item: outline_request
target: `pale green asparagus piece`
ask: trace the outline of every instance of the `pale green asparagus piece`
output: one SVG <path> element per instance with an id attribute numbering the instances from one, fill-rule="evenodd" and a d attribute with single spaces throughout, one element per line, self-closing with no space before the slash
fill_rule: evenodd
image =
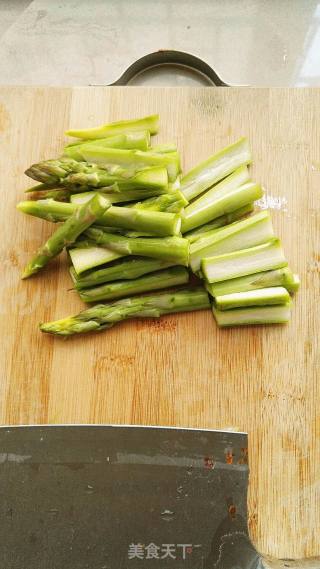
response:
<path id="1" fill-rule="evenodd" d="M 38 250 L 36 254 L 25 268 L 22 277 L 23 279 L 27 278 L 36 273 L 42 268 L 47 265 L 50 260 L 56 256 L 66 247 L 72 244 L 80 234 L 96 221 L 106 210 L 111 204 L 102 195 L 98 194 L 89 202 L 78 207 L 66 222 L 58 228 L 42 247 Z"/>
<path id="2" fill-rule="evenodd" d="M 159 317 L 162 315 L 180 312 L 206 309 L 210 307 L 208 296 L 206 292 L 203 288 L 190 288 L 174 291 L 164 292 L 160 292 L 154 295 L 150 295 L 123 299 L 112 303 L 97 305 L 83 311 L 76 315 L 52 322 L 40 324 L 41 331 L 62 336 L 67 336 L 94 331 L 101 331 L 111 327 L 118 322 L 127 319 L 138 317 Z"/>
<path id="3" fill-rule="evenodd" d="M 225 327 L 245 325 L 270 324 L 283 324 L 289 322 L 291 314 L 291 302 L 286 304 L 270 306 L 259 306 L 243 308 L 236 308 L 232 310 L 227 310 L 223 311 L 219 310 L 214 306 L 212 308 L 214 316 L 219 327 Z"/>
<path id="4" fill-rule="evenodd" d="M 136 199 L 138 200 L 143 199 L 126 207 L 132 207 L 136 209 L 140 209 L 166 212 L 171 213 L 180 213 L 182 210 L 188 203 L 181 192 L 179 190 L 175 190 L 169 193 L 155 196 L 150 196 L 146 195 L 146 190 L 137 190 L 135 193 L 133 189 L 129 194 L 124 192 L 117 194 L 104 194 L 111 203 L 119 203 L 129 201 L 131 202 Z M 92 198 L 92 191 L 90 192 L 85 192 L 77 194 L 72 194 L 70 197 L 70 202 L 78 204 L 84 203 Z"/>
<path id="5" fill-rule="evenodd" d="M 236 308 L 240 308 L 254 306 L 261 306 L 287 304 L 290 300 L 289 292 L 283 287 L 272 287 L 268 288 L 264 288 L 243 292 L 233 293 L 215 297 L 215 305 L 218 310 L 228 310 Z"/>
<path id="6" fill-rule="evenodd" d="M 70 269 L 71 276 L 76 289 L 80 290 L 99 285 L 107 282 L 111 282 L 120 280 L 135 279 L 143 275 L 171 267 L 174 263 L 157 259 L 138 257 L 126 257 L 117 261 L 104 267 L 87 271 L 79 276 L 75 271 L 73 265 Z"/>
<path id="7" fill-rule="evenodd" d="M 146 201 L 147 199 L 160 196 L 158 190 L 150 189 L 141 189 L 126 191 L 122 191 L 110 193 L 108 191 L 109 188 L 99 188 L 99 192 L 103 194 L 110 202 L 112 204 L 119 204 L 127 202 L 134 202 L 138 200 L 142 200 Z M 82 204 L 89 200 L 92 196 L 93 190 L 91 189 L 90 191 L 77 193 L 69 193 L 71 203 Z M 161 194 L 162 195 L 167 196 L 167 193 Z M 176 192 L 172 192 L 173 194 Z"/>
<path id="8" fill-rule="evenodd" d="M 261 186 L 252 182 L 243 183 L 242 180 L 246 178 L 248 174 L 247 168 L 245 167 L 239 169 L 189 205 L 185 209 L 182 216 L 182 232 L 184 233 L 202 225 L 216 218 L 234 211 L 260 198 L 263 194 Z"/>
<path id="9" fill-rule="evenodd" d="M 176 213 L 180 213 L 183 209 L 188 203 L 181 192 L 178 189 L 167 194 L 163 194 L 159 196 L 149 198 L 131 205 L 131 207 L 138 209 Z"/>
<path id="10" fill-rule="evenodd" d="M 292 293 L 299 289 L 299 280 L 298 276 L 293 274 L 289 267 L 284 267 L 278 269 L 252 274 L 215 283 L 206 283 L 206 288 L 211 296 L 214 297 L 241 292 L 245 292 L 268 287 L 285 287 L 288 291 Z"/>
<path id="11" fill-rule="evenodd" d="M 131 132 L 144 131 L 146 130 L 155 135 L 158 131 L 159 125 L 159 115 L 155 114 L 156 115 L 151 115 L 138 119 L 124 120 L 106 124 L 97 127 L 84 129 L 71 129 L 66 131 L 66 135 L 83 139 L 94 139 L 107 138 L 105 137 Z"/>
<path id="12" fill-rule="evenodd" d="M 186 239 L 179 237 L 153 238 L 152 237 L 140 238 L 131 238 L 109 233 L 97 228 L 90 228 L 84 233 L 89 239 L 96 242 L 96 244 L 114 251 L 123 255 L 132 255 L 145 256 L 169 261 L 173 261 L 177 264 L 188 266 L 189 248 L 189 244 Z M 76 269 L 78 273 L 80 272 Z"/>
<path id="13" fill-rule="evenodd" d="M 250 164 L 252 160 L 251 152 L 246 138 L 241 138 L 240 140 L 217 153 L 198 165 L 190 171 L 182 178 L 181 185 L 181 189 L 188 201 L 193 199 L 240 167 Z"/>
<path id="14" fill-rule="evenodd" d="M 133 149 L 138 149 L 144 151 L 148 150 L 150 143 L 150 135 L 149 131 L 140 131 L 135 132 L 131 132 L 108 137 L 107 138 L 83 141 L 81 140 L 76 144 L 67 145 L 64 149 L 63 155 L 77 160 L 82 161 L 83 159 L 81 152 L 81 147 L 85 144 L 97 144 L 100 146 L 110 148 Z"/>
<path id="15" fill-rule="evenodd" d="M 97 302 L 103 300 L 112 300 L 132 295 L 165 288 L 186 284 L 189 280 L 189 274 L 186 268 L 177 266 L 144 275 L 135 279 L 127 280 L 120 280 L 115 282 L 103 284 L 98 286 L 79 291 L 79 295 L 84 302 Z"/>
<path id="16" fill-rule="evenodd" d="M 202 259 L 231 252 L 256 246 L 271 240 L 274 236 L 273 228 L 270 213 L 267 211 L 262 211 L 252 216 L 247 218 L 233 223 L 222 228 L 208 233 L 202 238 L 198 240 L 190 246 L 190 266 L 194 273 L 199 271 Z"/>
<path id="17" fill-rule="evenodd" d="M 100 247 L 93 244 L 83 247 L 79 247 L 77 243 L 75 247 L 69 249 L 69 253 L 74 269 L 78 275 L 93 268 L 112 262 L 120 258 L 125 256 L 125 254 L 118 253 L 109 249 L 106 247 Z"/>
<path id="18" fill-rule="evenodd" d="M 126 168 L 128 172 L 134 173 L 144 168 L 157 167 L 165 167 L 167 170 L 169 182 L 174 182 L 181 170 L 179 154 L 177 152 L 161 154 L 149 152 L 145 152 L 138 150 L 128 150 L 113 148 L 102 147 L 97 144 L 82 145 L 77 151 L 82 155 L 82 159 L 87 162 L 96 164 L 101 168 L 107 168 L 111 165 L 118 165 L 123 168 Z"/>
<path id="19" fill-rule="evenodd" d="M 258 246 L 208 258 L 203 259 L 201 265 L 202 272 L 206 280 L 210 283 L 219 282 L 238 277 L 257 273 L 287 266 L 287 262 L 284 255 L 279 239 L 275 239 Z"/>
<path id="20" fill-rule="evenodd" d="M 254 203 L 250 203 L 232 212 L 219 217 L 207 224 L 201 226 L 189 232 L 183 234 L 183 236 L 189 240 L 190 244 L 194 243 L 199 240 L 207 236 L 209 232 L 211 232 L 221 228 L 242 218 L 246 215 L 254 211 Z"/>
<path id="21" fill-rule="evenodd" d="M 110 227 L 122 228 L 159 236 L 180 235 L 181 220 L 179 215 L 172 213 L 131 208 L 112 206 L 99 219 L 99 225 L 104 225 Z M 21 202 L 16 206 L 22 212 L 54 222 L 65 221 L 76 211 L 79 206 L 74 203 L 65 203 L 49 199 L 36 201 L 30 200 Z"/>

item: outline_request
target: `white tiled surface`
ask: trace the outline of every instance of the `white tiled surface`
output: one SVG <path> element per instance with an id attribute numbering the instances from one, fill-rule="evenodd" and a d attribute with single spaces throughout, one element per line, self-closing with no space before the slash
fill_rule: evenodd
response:
<path id="1" fill-rule="evenodd" d="M 42 84 L 65 85 L 107 84 L 116 80 L 128 65 L 141 56 L 159 49 L 175 49 L 191 53 L 206 60 L 227 83 L 263 86 L 320 86 L 320 0 L 92 0 L 0 0 L 0 84 Z"/>

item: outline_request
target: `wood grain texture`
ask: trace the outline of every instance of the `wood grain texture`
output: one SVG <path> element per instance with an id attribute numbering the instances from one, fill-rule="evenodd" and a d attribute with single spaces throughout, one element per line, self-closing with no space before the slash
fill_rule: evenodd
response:
<path id="1" fill-rule="evenodd" d="M 300 558 L 320 555 L 320 457 L 319 376 L 320 164 L 320 89 L 155 89 L 109 88 L 0 88 L 1 254 L 1 424 L 61 423 L 123 423 L 218 428 L 232 425 L 249 432 L 251 473 L 249 503 L 251 536 L 262 553 L 281 558 Z M 161 130 L 158 141 L 177 141 L 186 169 L 242 135 L 249 136 L 254 156 L 253 177 L 265 186 L 267 199 L 273 207 L 273 219 L 276 232 L 282 239 L 290 265 L 302 277 L 302 286 L 294 304 L 292 321 L 289 326 L 217 330 L 210 312 L 169 316 L 160 321 L 123 323 L 103 334 L 64 341 L 39 333 L 38 323 L 76 312 L 84 306 L 71 288 L 64 255 L 36 278 L 21 282 L 20 273 L 30 254 L 53 229 L 48 223 L 21 214 L 14 209 L 29 183 L 23 172 L 30 163 L 58 155 L 63 143 L 63 131 L 70 127 L 92 126 L 107 121 L 157 112 L 161 114 Z"/>

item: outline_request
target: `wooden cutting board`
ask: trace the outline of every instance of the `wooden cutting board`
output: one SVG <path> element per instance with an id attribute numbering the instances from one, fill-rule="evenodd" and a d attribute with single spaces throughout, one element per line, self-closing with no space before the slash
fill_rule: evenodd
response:
<path id="1" fill-rule="evenodd" d="M 1 424 L 64 423 L 124 423 L 216 428 L 232 426 L 249 431 L 251 476 L 249 503 L 251 535 L 260 552 L 280 558 L 301 558 L 320 555 L 320 486 L 319 347 L 320 307 L 319 288 L 320 247 L 320 89 L 142 88 L 18 88 L 0 88 L 1 256 Z M 78 312 L 84 306 L 72 290 L 65 255 L 35 278 L 21 282 L 20 273 L 30 255 L 53 230 L 49 223 L 16 212 L 15 204 L 22 199 L 24 189 L 33 184 L 22 174 L 30 164 L 59 155 L 64 142 L 64 130 L 70 127 L 86 127 L 109 121 L 160 112 L 162 128 L 157 140 L 178 142 L 185 170 L 242 135 L 248 136 L 254 155 L 253 178 L 264 184 L 276 231 L 281 238 L 291 267 L 301 275 L 302 285 L 294 303 L 292 322 L 287 326 L 218 330 L 210 312 L 169 316 L 157 321 L 137 321 L 124 323 L 102 334 L 63 340 L 39 333 L 38 323 Z"/>

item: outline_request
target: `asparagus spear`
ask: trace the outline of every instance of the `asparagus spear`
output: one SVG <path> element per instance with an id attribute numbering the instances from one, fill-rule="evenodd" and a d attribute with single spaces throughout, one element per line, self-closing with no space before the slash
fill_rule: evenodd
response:
<path id="1" fill-rule="evenodd" d="M 208 236 L 208 233 L 218 229 L 229 224 L 238 220 L 254 210 L 254 203 L 250 203 L 230 213 L 221 216 L 209 223 L 201 226 L 191 231 L 184 234 L 184 237 L 189 240 L 190 244 L 194 243 L 200 239 Z"/>
<path id="2" fill-rule="evenodd" d="M 206 190 L 224 178 L 238 168 L 250 164 L 252 159 L 247 139 L 242 137 L 240 140 L 224 149 L 198 165 L 190 171 L 182 178 L 181 185 L 181 190 L 189 201 L 193 199 Z"/>
<path id="3" fill-rule="evenodd" d="M 66 135 L 79 138 L 90 139 L 98 139 L 119 134 L 148 130 L 151 134 L 155 134 L 158 132 L 159 124 L 159 115 L 150 115 L 139 119 L 125 120 L 102 125 L 98 127 L 83 129 L 71 129 L 66 131 Z"/>
<path id="4" fill-rule="evenodd" d="M 142 200 L 146 201 L 146 199 L 154 197 L 159 197 L 159 193 L 157 190 L 149 189 L 141 189 L 126 191 L 120 191 L 116 193 L 110 193 L 103 188 L 99 188 L 99 192 L 103 194 L 112 204 L 119 203 L 132 202 L 136 200 Z M 93 190 L 89 190 L 91 191 L 76 193 L 69 193 L 71 203 L 79 204 L 84 203 L 90 199 L 91 199 Z M 163 193 L 162 195 L 166 196 L 170 194 Z M 172 192 L 173 194 L 176 192 Z"/>
<path id="5" fill-rule="evenodd" d="M 206 283 L 206 288 L 211 296 L 215 297 L 234 293 L 243 292 L 269 287 L 285 287 L 290 292 L 294 292 L 298 289 L 299 283 L 298 276 L 293 274 L 291 270 L 287 267 L 267 271 L 231 279 L 215 283 Z"/>
<path id="6" fill-rule="evenodd" d="M 138 209 L 157 211 L 166 212 L 176 213 L 180 213 L 182 210 L 188 203 L 181 192 L 179 190 L 175 190 L 170 193 L 150 198 L 134 204 L 131 207 Z"/>
<path id="7" fill-rule="evenodd" d="M 237 170 L 225 179 L 185 208 L 182 217 L 182 229 L 183 233 L 191 230 L 225 214 L 232 212 L 258 199 L 262 196 L 262 191 L 261 186 L 252 182 L 242 183 L 248 176 L 248 171 L 246 166 Z"/>
<path id="8" fill-rule="evenodd" d="M 201 238 L 190 246 L 190 265 L 193 272 L 199 271 L 202 259 L 242 249 L 247 249 L 266 242 L 273 238 L 274 235 L 270 213 L 267 211 L 262 211 L 254 215 L 243 220 L 238 221 L 217 230 L 207 233 L 205 237 Z"/>
<path id="9" fill-rule="evenodd" d="M 105 225 L 109 227 L 117 227 L 159 236 L 176 235 L 180 234 L 181 221 L 180 216 L 174 213 L 160 212 L 148 210 L 111 206 L 105 214 L 99 218 L 99 225 Z M 22 212 L 51 221 L 56 222 L 67 220 L 78 208 L 77 204 L 71 203 L 58 202 L 51 199 L 34 201 L 30 200 L 18 203 L 17 208 Z"/>
<path id="10" fill-rule="evenodd" d="M 91 246 L 81 247 L 80 248 L 76 242 L 76 247 L 69 249 L 69 254 L 75 271 L 78 275 L 93 268 L 99 266 L 115 261 L 115 260 L 125 256 L 125 254 L 118 253 L 109 249 L 106 247 L 100 247 L 96 245 L 92 244 Z"/>
<path id="11" fill-rule="evenodd" d="M 99 144 L 99 146 L 111 148 L 134 149 L 145 151 L 149 148 L 150 142 L 150 135 L 149 131 L 140 131 L 135 132 L 131 132 L 108 137 L 107 138 L 82 141 L 65 146 L 63 155 L 80 161 L 84 160 L 81 153 L 81 147 L 85 144 Z"/>
<path id="12" fill-rule="evenodd" d="M 95 221 L 99 218 L 110 205 L 108 201 L 102 195 L 97 194 L 91 201 L 77 208 L 73 215 L 62 225 L 60 226 L 40 249 L 28 264 L 24 270 L 22 278 L 27 278 L 36 273 L 42 268 L 47 265 L 50 260 L 61 252 L 63 248 L 72 244 L 82 232 L 86 229 Z"/>
<path id="13" fill-rule="evenodd" d="M 129 298 L 107 304 L 101 304 L 90 308 L 81 312 L 77 315 L 52 322 L 40 324 L 41 331 L 62 336 L 70 336 L 74 334 L 84 333 L 92 331 L 101 331 L 111 327 L 118 322 L 127 319 L 137 317 L 159 317 L 164 314 L 171 314 L 171 313 L 205 309 L 210 307 L 207 292 L 202 288 L 189 288 L 176 291 L 164 292 L 153 295 Z"/>
<path id="14" fill-rule="evenodd" d="M 127 280 L 122 280 L 111 283 L 109 283 L 79 291 L 81 299 L 85 302 L 97 302 L 103 300 L 113 300 L 119 298 L 150 291 L 185 284 L 189 281 L 189 274 L 186 268 L 177 266 L 162 270 L 139 277 L 135 279 Z"/>
<path id="15" fill-rule="evenodd" d="M 290 296 L 287 290 L 282 287 L 271 287 L 269 288 L 264 288 L 243 292 L 233 293 L 215 297 L 215 305 L 218 310 L 227 310 L 252 306 L 258 306 L 286 304 L 290 301 Z"/>
<path id="16" fill-rule="evenodd" d="M 157 259 L 135 257 L 137 258 L 130 257 L 118 260 L 108 266 L 98 269 L 94 269 L 81 274 L 81 276 L 78 275 L 72 266 L 70 272 L 76 289 L 80 290 L 99 285 L 108 282 L 123 280 L 135 279 L 143 275 L 171 267 L 174 263 Z"/>
<path id="17" fill-rule="evenodd" d="M 101 147 L 97 144 L 82 145 L 78 150 L 81 155 L 83 160 L 87 162 L 96 164 L 102 168 L 109 167 L 110 164 L 118 165 L 125 168 L 130 172 L 135 172 L 147 167 L 166 167 L 169 181 L 173 183 L 181 170 L 179 154 L 177 152 L 171 153 L 161 154 L 149 152 L 145 152 L 138 150 L 128 150 L 113 148 Z"/>
<path id="18" fill-rule="evenodd" d="M 236 308 L 232 310 L 221 311 L 213 306 L 212 308 L 214 316 L 219 327 L 223 327 L 245 325 L 268 324 L 279 324 L 286 323 L 290 320 L 291 306 L 290 302 L 286 304 L 270 306 L 259 306 L 244 308 Z"/>
<path id="19" fill-rule="evenodd" d="M 85 162 L 80 162 L 67 158 L 44 161 L 33 165 L 25 171 L 26 175 L 49 186 L 70 188 L 72 190 L 81 191 L 82 186 L 85 192 L 88 187 L 100 188 L 109 186 L 108 192 L 113 193 L 121 191 L 133 189 L 157 189 L 159 193 L 167 193 L 168 187 L 168 177 L 166 167 L 157 167 L 147 168 L 138 172 L 128 172 L 128 170 L 117 165 L 110 165 L 104 168 L 100 168 L 96 165 Z"/>
<path id="20" fill-rule="evenodd" d="M 145 256 L 170 261 L 187 266 L 189 253 L 189 244 L 187 240 L 179 237 L 155 238 L 130 238 L 105 232 L 101 229 L 96 228 L 92 228 L 85 232 L 86 236 L 91 240 L 95 241 L 97 245 L 110 249 L 117 253 L 124 255 L 134 255 Z M 75 268 L 78 273 L 98 265 L 95 264 L 79 271 L 76 266 Z"/>
<path id="21" fill-rule="evenodd" d="M 163 194 L 155 196 L 148 196 L 146 190 L 136 190 L 138 191 L 131 190 L 130 193 L 122 192 L 118 194 L 103 194 L 112 203 L 119 203 L 123 202 L 143 199 L 143 201 L 139 201 L 126 207 L 132 207 L 136 209 L 159 211 L 171 213 L 180 213 L 184 206 L 188 204 L 182 193 L 178 190 L 174 190 L 167 194 Z M 92 198 L 92 191 L 71 195 L 70 198 L 71 203 L 80 204 L 84 203 Z"/>
<path id="22" fill-rule="evenodd" d="M 203 259 L 201 265 L 204 276 L 209 283 L 220 282 L 225 280 L 287 266 L 283 251 L 279 239 L 274 239 L 266 243 L 253 247 L 225 254 Z M 89 228 L 88 232 L 93 231 Z"/>

